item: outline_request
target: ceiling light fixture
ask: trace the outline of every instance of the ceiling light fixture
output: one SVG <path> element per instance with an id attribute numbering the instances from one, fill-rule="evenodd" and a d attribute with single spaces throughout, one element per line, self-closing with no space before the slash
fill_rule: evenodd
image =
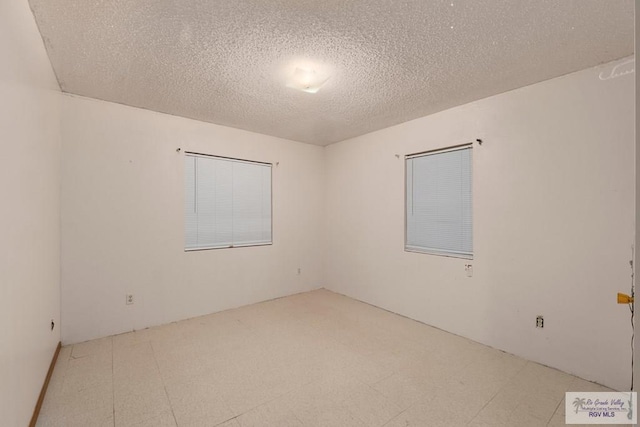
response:
<path id="1" fill-rule="evenodd" d="M 287 87 L 303 91 L 309 93 L 317 93 L 322 86 L 330 77 L 320 75 L 314 70 L 310 69 L 296 68 L 290 80 L 287 84 Z"/>

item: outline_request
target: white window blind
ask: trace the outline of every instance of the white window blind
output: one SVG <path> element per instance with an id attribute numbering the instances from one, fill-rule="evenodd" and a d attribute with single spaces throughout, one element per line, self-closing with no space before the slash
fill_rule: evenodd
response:
<path id="1" fill-rule="evenodd" d="M 260 163 L 189 153 L 185 153 L 185 250 L 192 250 L 272 244 L 271 176 L 271 164 Z"/>
<path id="2" fill-rule="evenodd" d="M 406 157 L 406 250 L 466 258 L 473 258 L 472 221 L 472 150 L 471 146 L 457 148 Z"/>

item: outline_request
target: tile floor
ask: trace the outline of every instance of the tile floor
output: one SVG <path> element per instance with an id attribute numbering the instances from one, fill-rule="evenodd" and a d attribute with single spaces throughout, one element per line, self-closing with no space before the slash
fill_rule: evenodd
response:
<path id="1" fill-rule="evenodd" d="M 140 426 L 160 427 L 335 426 L 339 427 L 362 426 L 564 426 L 564 391 L 608 391 L 606 388 L 325 290 L 318 290 L 148 329 L 63 347 L 59 356 L 37 426 Z"/>

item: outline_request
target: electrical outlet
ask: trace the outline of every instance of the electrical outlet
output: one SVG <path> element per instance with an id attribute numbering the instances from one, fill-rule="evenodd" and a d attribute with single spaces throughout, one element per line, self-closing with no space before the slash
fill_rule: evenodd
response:
<path id="1" fill-rule="evenodd" d="M 133 294 L 127 294 L 126 297 L 126 305 L 129 305 L 134 304 L 134 298 Z"/>
<path id="2" fill-rule="evenodd" d="M 544 320 L 543 316 L 537 316 L 536 319 L 536 328 L 543 328 L 544 326 Z"/>

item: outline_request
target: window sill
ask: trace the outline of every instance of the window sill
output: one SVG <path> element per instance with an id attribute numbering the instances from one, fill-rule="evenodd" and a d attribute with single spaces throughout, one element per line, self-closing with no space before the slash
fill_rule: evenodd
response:
<path id="1" fill-rule="evenodd" d="M 258 243 L 240 244 L 234 245 L 216 246 L 206 247 L 188 248 L 184 248 L 184 252 L 191 252 L 207 250 L 223 249 L 238 248 L 254 247 L 265 246 L 269 246 L 273 245 L 273 242 L 266 243 Z"/>
<path id="2" fill-rule="evenodd" d="M 405 252 L 419 253 L 424 254 L 440 256 L 462 259 L 473 260 L 473 254 L 449 252 L 435 249 L 422 248 L 405 246 Z"/>

